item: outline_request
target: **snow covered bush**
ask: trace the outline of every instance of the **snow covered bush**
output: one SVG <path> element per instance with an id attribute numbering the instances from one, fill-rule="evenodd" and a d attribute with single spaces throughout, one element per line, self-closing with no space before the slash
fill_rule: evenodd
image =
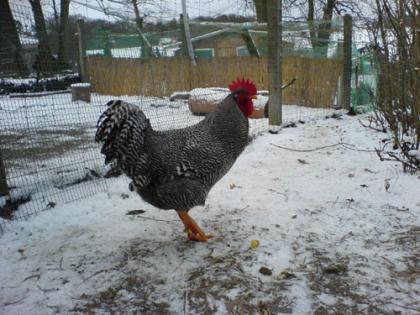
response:
<path id="1" fill-rule="evenodd" d="M 402 163 L 405 171 L 414 172 L 420 170 L 420 161 L 417 153 L 419 149 L 420 131 L 420 9 L 416 1 L 389 0 L 378 0 L 376 2 L 379 20 L 371 25 L 371 33 L 373 40 L 373 49 L 376 54 L 379 67 L 379 83 L 376 104 L 378 112 L 376 116 L 377 122 L 392 133 L 392 138 L 377 152 L 381 160 L 396 160 Z"/>

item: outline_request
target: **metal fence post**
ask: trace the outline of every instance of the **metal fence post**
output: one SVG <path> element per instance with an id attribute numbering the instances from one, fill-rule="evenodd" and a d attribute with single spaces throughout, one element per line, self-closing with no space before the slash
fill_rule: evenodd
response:
<path id="1" fill-rule="evenodd" d="M 184 19 L 183 14 L 181 14 L 179 15 L 180 19 L 180 30 L 182 40 L 181 41 L 181 55 L 184 56 L 188 56 L 188 51 L 187 42 L 184 25 Z"/>
<path id="2" fill-rule="evenodd" d="M 343 56 L 343 68 L 341 102 L 342 107 L 347 110 L 351 110 L 351 87 L 352 65 L 352 17 L 349 13 L 344 16 L 344 33 Z"/>
<path id="3" fill-rule="evenodd" d="M 182 0 L 182 9 L 183 13 L 182 17 L 183 17 L 182 21 L 184 25 L 185 39 L 189 57 L 190 57 L 191 63 L 194 67 L 196 64 L 193 47 L 191 40 L 191 35 L 190 31 L 189 20 L 186 7 L 186 0 Z"/>
<path id="4" fill-rule="evenodd" d="M 0 197 L 8 195 L 9 191 L 9 189 L 7 183 L 5 166 L 3 160 L 2 151 L 0 147 Z"/>
<path id="5" fill-rule="evenodd" d="M 82 20 L 78 20 L 77 23 L 78 44 L 79 60 L 79 66 L 78 64 L 79 71 L 79 75 L 81 79 L 82 82 L 88 82 L 87 77 L 86 71 L 85 54 L 85 43 L 83 33 L 84 25 L 84 21 Z"/>
<path id="6" fill-rule="evenodd" d="M 281 88 L 282 82 L 282 27 L 281 23 L 282 17 L 282 0 L 267 0 L 267 19 L 268 41 L 268 59 L 267 66 L 268 64 L 269 94 L 269 124 L 279 126 L 282 122 L 282 92 Z"/>

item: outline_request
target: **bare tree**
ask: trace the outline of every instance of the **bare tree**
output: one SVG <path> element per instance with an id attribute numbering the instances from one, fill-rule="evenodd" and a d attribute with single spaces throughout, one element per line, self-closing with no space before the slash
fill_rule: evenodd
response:
<path id="1" fill-rule="evenodd" d="M 16 25 L 16 21 L 14 20 L 10 6 L 8 0 L 0 0 L 0 40 L 1 44 L 0 51 L 0 65 L 4 72 L 4 70 L 13 72 L 16 71 L 22 75 L 26 73 L 27 71 L 26 67 L 23 61 L 22 54 L 22 48 L 18 32 Z"/>
<path id="2" fill-rule="evenodd" d="M 57 0 L 52 0 L 52 6 L 51 4 L 53 11 L 54 15 L 54 19 L 55 29 L 58 30 L 59 28 L 59 12 L 58 7 L 56 1 Z"/>
<path id="3" fill-rule="evenodd" d="M 328 0 L 322 8 L 323 13 L 320 24 L 315 27 L 314 15 L 315 17 L 315 7 L 314 0 L 308 0 L 308 15 L 307 19 L 310 24 L 310 36 L 312 44 L 312 48 L 321 56 L 326 57 L 330 38 L 331 30 L 331 24 L 333 16 L 334 9 L 335 9 L 339 0 Z"/>
<path id="4" fill-rule="evenodd" d="M 48 72 L 52 70 L 54 65 L 54 60 L 51 54 L 50 43 L 49 45 L 48 39 L 45 20 L 40 0 L 29 0 L 31 5 L 34 17 L 35 23 L 35 27 L 38 40 L 38 55 L 34 67 L 38 73 L 43 73 Z"/>
<path id="5" fill-rule="evenodd" d="M 346 14 L 351 14 L 356 19 L 361 19 L 366 18 L 366 16 L 370 10 L 365 11 L 368 4 L 353 0 L 309 0 L 304 2 L 307 3 L 307 16 L 306 18 L 309 24 L 310 32 L 310 36 L 312 47 L 318 55 L 325 57 L 327 56 L 329 41 L 330 43 L 330 37 L 332 33 L 332 21 L 335 16 L 342 16 Z M 297 0 L 288 0 L 296 3 L 300 1 Z"/>
<path id="6" fill-rule="evenodd" d="M 60 65 L 63 66 L 65 65 L 65 43 L 66 31 L 68 26 L 69 16 L 69 10 L 70 0 L 61 0 L 60 11 L 60 17 L 58 37 L 58 56 L 57 60 Z"/>
<path id="7" fill-rule="evenodd" d="M 134 15 L 134 20 L 136 27 L 138 33 L 142 43 L 142 47 L 146 58 L 151 57 L 156 57 L 156 54 L 153 50 L 152 46 L 147 38 L 144 33 L 144 22 L 145 18 L 153 18 L 151 17 L 159 18 L 156 16 L 154 16 L 156 12 L 163 12 L 165 9 L 165 1 L 141 0 L 109 0 L 105 1 L 101 0 L 97 0 L 100 9 L 107 15 L 119 18 L 120 19 L 127 19 L 127 16 L 122 15 L 118 7 L 125 7 L 129 6 L 132 7 Z"/>
<path id="8" fill-rule="evenodd" d="M 144 36 L 143 29 L 143 17 L 140 16 L 140 14 L 137 0 L 131 0 L 133 7 L 135 15 L 136 27 L 143 44 L 144 57 L 147 59 L 151 57 L 151 56 L 155 56 L 153 49 L 150 43 L 145 35 Z"/>
<path id="9" fill-rule="evenodd" d="M 327 56 L 328 48 L 332 31 L 332 22 L 334 17 L 343 15 L 347 13 L 357 17 L 362 16 L 361 4 L 355 0 L 284 0 L 283 5 L 284 19 L 291 20 L 306 20 L 308 23 L 310 41 L 313 49 L 318 55 L 325 57 Z M 266 0 L 253 0 L 257 13 L 260 17 L 262 12 L 264 14 Z M 248 3 L 250 0 L 244 0 Z M 260 21 L 264 21 L 263 17 Z"/>

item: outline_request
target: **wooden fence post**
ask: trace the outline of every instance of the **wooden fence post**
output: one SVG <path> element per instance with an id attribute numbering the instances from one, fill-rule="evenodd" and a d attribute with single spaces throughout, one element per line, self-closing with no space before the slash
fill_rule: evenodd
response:
<path id="1" fill-rule="evenodd" d="M 0 149 L 0 197 L 8 195 L 9 191 L 9 189 L 7 183 L 5 166 L 3 160 L 3 158 L 1 148 Z"/>
<path id="2" fill-rule="evenodd" d="M 267 66 L 268 64 L 269 106 L 268 110 L 269 114 L 269 124 L 279 126 L 282 122 L 282 92 L 281 88 L 282 82 L 282 26 L 281 22 L 282 18 L 282 0 L 267 0 L 267 19 L 268 41 L 268 59 Z"/>
<path id="3" fill-rule="evenodd" d="M 343 56 L 343 68 L 341 102 L 342 107 L 347 110 L 351 110 L 351 87 L 352 65 L 352 17 L 349 13 L 344 16 L 344 33 Z"/>
<path id="4" fill-rule="evenodd" d="M 82 20 L 78 20 L 77 23 L 78 44 L 79 60 L 79 66 L 78 64 L 79 71 L 79 75 L 81 79 L 82 82 L 88 82 L 87 75 L 85 59 L 85 40 L 83 35 L 84 25 L 84 21 Z"/>

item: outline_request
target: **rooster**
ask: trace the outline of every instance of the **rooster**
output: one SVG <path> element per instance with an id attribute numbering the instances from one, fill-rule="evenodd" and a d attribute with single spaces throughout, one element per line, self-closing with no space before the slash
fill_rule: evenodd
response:
<path id="1" fill-rule="evenodd" d="M 254 84 L 249 80 L 238 78 L 229 85 L 230 94 L 220 103 L 215 111 L 207 115 L 203 120 L 196 124 L 186 128 L 164 131 L 154 131 L 145 115 L 137 106 L 119 100 L 107 102 L 108 109 L 100 116 L 97 125 L 96 142 L 102 143 L 101 151 L 105 156 L 105 163 L 115 163 L 132 181 L 129 185 L 130 191 L 135 191 L 147 202 L 160 209 L 172 209 L 176 210 L 185 227 L 187 234 L 188 240 L 201 241 L 205 242 L 212 236 L 205 234 L 195 221 L 189 216 L 188 211 L 195 206 L 204 205 L 207 196 L 212 186 L 227 173 L 247 144 L 249 127 L 248 118 L 253 113 L 253 106 L 252 99 L 256 98 L 257 90 Z"/>

